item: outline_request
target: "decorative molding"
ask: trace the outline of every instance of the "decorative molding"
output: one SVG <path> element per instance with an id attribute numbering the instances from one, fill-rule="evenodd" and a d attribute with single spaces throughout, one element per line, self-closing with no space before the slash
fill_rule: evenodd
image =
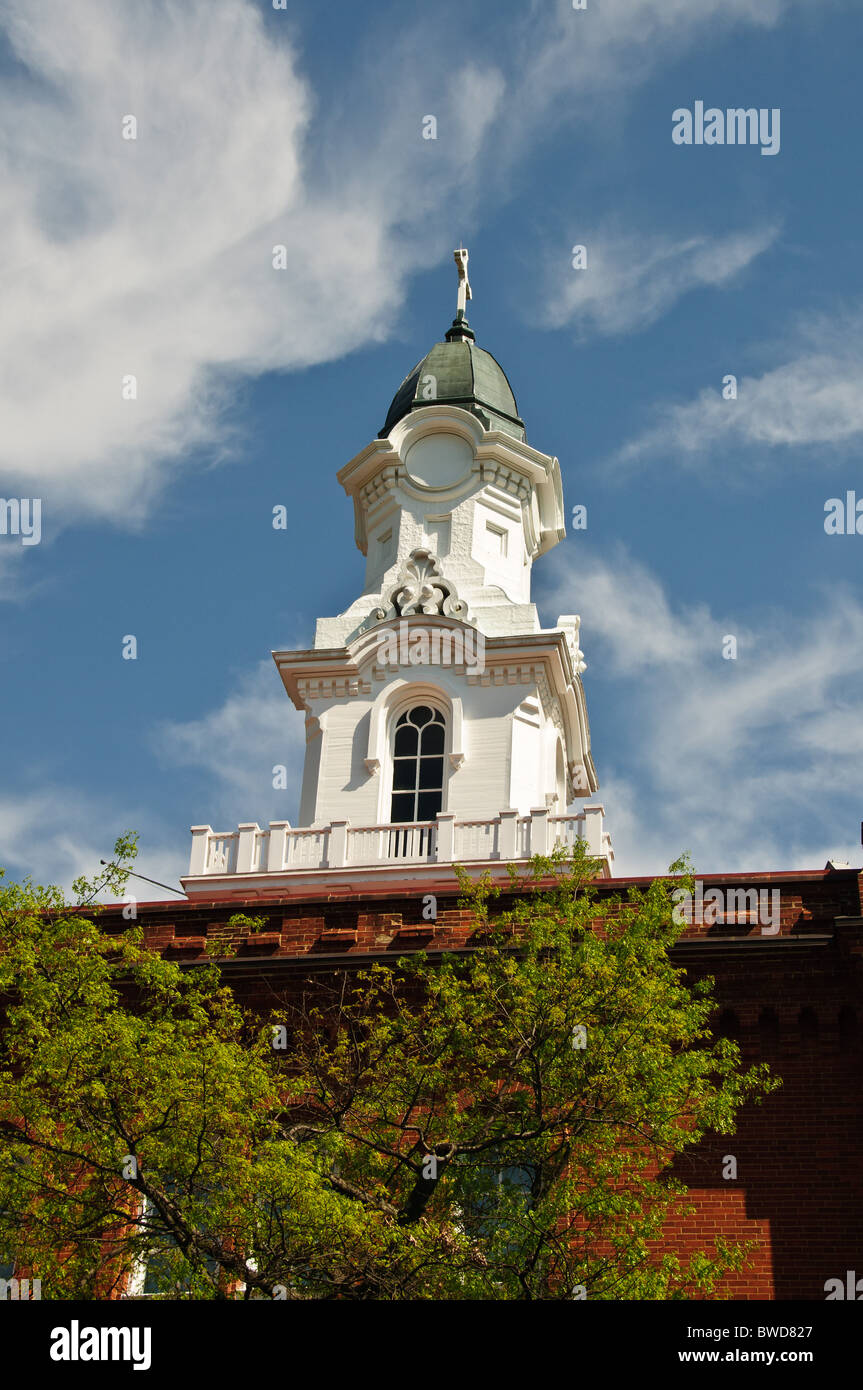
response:
<path id="1" fill-rule="evenodd" d="M 352 697 L 371 694 L 371 681 L 359 679 L 355 676 L 344 676 L 342 677 L 310 677 L 300 678 L 297 682 L 297 690 L 302 702 L 321 699 Z"/>
<path id="2" fill-rule="evenodd" d="M 468 618 L 468 604 L 458 597 L 456 586 L 442 574 L 440 559 L 427 549 L 415 548 L 399 570 L 398 578 L 385 597 L 388 607 L 378 606 L 371 611 L 368 621 L 372 625 L 390 618 L 415 616 L 419 614 L 445 616 L 466 622 Z"/>
<path id="3" fill-rule="evenodd" d="M 481 476 L 484 483 L 496 486 L 503 492 L 518 498 L 520 502 L 525 502 L 531 497 L 532 491 L 531 484 L 519 470 L 507 466 L 499 462 L 490 460 L 482 460 Z"/>
<path id="4" fill-rule="evenodd" d="M 486 669 L 480 673 L 468 671 L 466 677 L 468 684 L 487 686 L 493 684 L 516 684 L 533 685 L 545 680 L 544 665 L 520 662 L 492 661 L 486 647 Z M 548 686 L 546 681 L 545 686 L 546 698 L 548 694 Z"/>
<path id="5" fill-rule="evenodd" d="M 549 682 L 545 665 L 538 665 L 534 670 L 537 688 L 542 703 L 544 716 L 548 720 L 553 718 L 552 712 L 557 704 L 557 700 Z"/>
<path id="6" fill-rule="evenodd" d="M 385 494 L 388 490 L 397 486 L 401 471 L 398 465 L 389 465 L 385 467 L 361 488 L 360 495 L 363 504 L 368 509 Z"/>
<path id="7" fill-rule="evenodd" d="M 425 697 L 436 701 L 444 707 L 448 714 L 450 752 L 448 756 L 451 767 L 457 771 L 465 760 L 463 703 L 460 697 L 450 694 L 443 688 L 428 682 L 416 682 L 401 678 L 390 683 L 376 697 L 370 713 L 368 749 L 364 762 L 370 776 L 377 776 L 388 754 L 387 741 L 389 717 L 394 706 L 406 697 L 420 701 Z"/>
<path id="8" fill-rule="evenodd" d="M 575 673 L 580 676 L 587 668 L 580 645 L 580 630 L 581 618 L 577 615 L 560 615 L 557 621 L 557 628 L 564 632 L 571 657 Z"/>

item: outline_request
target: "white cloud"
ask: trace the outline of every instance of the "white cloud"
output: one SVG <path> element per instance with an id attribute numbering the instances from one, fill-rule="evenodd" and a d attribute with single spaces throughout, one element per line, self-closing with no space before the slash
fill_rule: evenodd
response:
<path id="1" fill-rule="evenodd" d="M 4 227 L 4 310 L 0 326 L 0 406 L 4 418 L 0 471 L 25 494 L 43 496 L 47 531 L 85 513 L 130 523 L 151 505 L 170 463 L 200 444 L 213 448 L 232 443 L 224 412 L 236 373 L 305 367 L 389 334 L 408 271 L 432 258 L 424 220 L 445 194 L 464 187 L 503 89 L 501 77 L 473 62 L 450 74 L 448 140 L 428 179 L 412 168 L 423 154 L 418 112 L 406 113 L 407 83 L 393 103 L 403 114 L 361 151 L 369 115 L 357 112 L 323 150 L 311 144 L 314 100 L 287 40 L 269 37 L 257 9 L 242 0 L 186 0 L 176 3 L 5 0 L 0 11 L 16 55 L 33 78 L 10 80 L 0 101 L 0 214 Z M 121 377 L 137 377 L 137 400 L 122 400 Z M 120 138 L 123 116 L 137 119 L 137 140 Z M 275 245 L 287 246 L 287 270 L 272 268 Z"/>
<path id="2" fill-rule="evenodd" d="M 139 855 L 135 866 L 149 878 L 180 888 L 179 877 L 188 871 L 188 847 L 169 843 L 164 826 L 142 807 L 119 809 L 99 799 L 82 795 L 77 788 L 58 785 L 42 787 L 38 792 L 6 793 L 0 800 L 0 839 L 7 876 L 19 881 L 29 875 L 36 883 L 60 885 L 68 893 L 76 877 L 98 878 L 102 874 L 101 859 L 111 860 L 114 844 L 119 835 L 136 828 L 139 832 Z M 130 878 L 126 888 L 140 902 L 180 897 L 152 884 Z"/>
<path id="3" fill-rule="evenodd" d="M 162 761 L 171 766 L 197 768 L 212 778 L 212 792 L 201 818 L 223 816 L 226 824 L 213 826 L 218 830 L 234 830 L 239 822 L 257 820 L 263 827 L 272 819 L 296 819 L 305 750 L 305 716 L 294 708 L 282 685 L 274 664 L 270 658 L 240 680 L 238 688 L 222 704 L 197 720 L 164 724 L 153 738 Z M 273 767 L 284 766 L 287 770 L 286 789 L 273 788 Z"/>
<path id="4" fill-rule="evenodd" d="M 271 819 L 296 819 L 305 747 L 304 715 L 296 711 L 284 690 L 271 658 L 240 679 L 236 689 L 218 706 L 197 720 L 163 724 L 150 737 L 166 769 L 191 768 L 203 773 L 207 782 L 197 821 L 211 820 L 216 830 L 234 830 L 240 821 L 257 819 L 263 827 Z M 115 796 L 89 796 L 65 785 L 42 785 L 38 791 L 6 791 L 0 798 L 0 862 L 16 880 L 29 874 L 39 882 L 60 884 L 68 891 L 75 877 L 99 875 L 101 858 L 109 859 L 117 836 L 131 830 L 139 831 L 139 854 L 136 867 L 149 878 L 175 886 L 188 871 L 191 842 L 187 826 L 171 825 L 169 805 L 162 804 L 155 815 L 143 805 L 132 806 L 122 797 L 122 809 Z M 130 879 L 129 890 L 142 902 L 175 896 L 153 885 Z M 278 763 L 287 768 L 287 789 L 273 789 L 272 769 Z"/>
<path id="5" fill-rule="evenodd" d="M 669 310 L 683 295 L 703 286 L 725 287 L 775 242 L 779 227 L 762 227 L 723 236 L 693 236 L 681 239 L 662 234 L 636 235 L 601 226 L 580 238 L 587 251 L 587 268 L 573 269 L 570 259 L 546 257 L 543 317 L 550 328 L 573 325 L 581 338 L 593 333 L 612 335 L 644 328 Z"/>
<path id="6" fill-rule="evenodd" d="M 863 431 L 863 308 L 840 313 L 831 319 L 822 315 L 801 323 L 795 333 L 794 356 L 758 376 L 739 376 L 736 400 L 724 400 L 720 390 L 704 389 L 693 401 L 674 405 L 666 403 L 657 408 L 657 421 L 619 451 L 618 462 L 625 466 L 656 455 L 692 469 L 704 465 L 717 448 L 727 449 L 731 467 L 736 463 L 750 472 L 754 462 L 767 467 L 778 451 L 816 445 L 838 448 L 858 442 Z M 738 446 L 749 446 L 744 454 Z"/>
<path id="7" fill-rule="evenodd" d="M 0 407 L 4 420 L 0 465 L 6 491 L 44 497 L 46 535 L 82 515 L 131 525 L 143 520 L 176 463 L 200 445 L 214 455 L 235 446 L 226 412 L 236 374 L 306 367 L 390 335 L 409 274 L 450 254 L 453 206 L 467 225 L 492 200 L 495 174 L 510 193 L 513 168 L 557 124 L 613 87 L 616 103 L 658 64 L 716 24 L 773 25 L 788 7 L 775 0 L 607 0 L 588 14 L 575 13 L 567 0 L 506 20 L 483 46 L 455 45 L 466 61 L 454 65 L 452 27 L 444 13 L 387 33 L 321 102 L 302 75 L 289 28 L 267 27 L 249 0 L 75 0 L 0 0 L 0 19 L 23 69 L 7 82 L 0 103 L 0 215 L 4 228 L 4 310 L 0 326 Z M 633 313 L 631 293 L 613 266 L 611 304 L 587 304 L 600 330 Z M 418 89 L 438 94 L 439 140 L 422 141 Z M 728 271 L 757 253 L 748 233 L 721 246 Z M 696 245 L 684 252 L 692 284 L 712 278 Z M 137 400 L 121 399 L 121 376 L 137 376 Z M 272 269 L 272 246 L 287 246 L 288 269 Z M 121 119 L 137 118 L 138 140 L 121 139 Z M 476 54 L 499 51 L 497 63 Z"/>
<path id="8" fill-rule="evenodd" d="M 520 26 L 509 24 L 502 30 L 506 42 L 519 53 L 519 74 L 514 83 L 517 98 L 507 103 L 506 144 L 521 156 L 530 143 L 554 126 L 582 119 L 587 112 L 599 135 L 603 124 L 613 124 L 633 92 L 664 64 L 672 62 L 691 46 L 731 34 L 737 26 L 771 28 L 789 13 L 795 0 L 665 0 L 602 0 L 583 11 L 574 11 L 570 0 L 534 0 Z M 674 105 L 685 104 L 691 97 L 687 90 Z M 672 107 L 668 110 L 668 138 L 670 143 Z M 800 3 L 819 3 L 823 0 L 796 0 Z"/>
<path id="9" fill-rule="evenodd" d="M 583 620 L 583 642 L 589 664 L 585 685 L 590 709 L 595 672 L 614 684 L 621 737 L 594 752 L 620 873 L 660 871 L 686 847 L 692 850 L 701 871 L 823 867 L 828 826 L 836 827 L 830 854 L 860 862 L 850 824 L 858 795 L 863 705 L 863 605 L 849 593 L 832 591 L 828 603 L 816 594 L 811 615 L 780 612 L 750 614 L 746 625 L 697 606 L 673 605 L 656 579 L 622 550 L 599 561 L 582 545 L 577 560 L 558 559 L 555 591 L 548 603 L 559 611 L 573 611 L 573 593 Z M 722 660 L 722 638 L 729 632 L 738 636 L 738 660 Z"/>

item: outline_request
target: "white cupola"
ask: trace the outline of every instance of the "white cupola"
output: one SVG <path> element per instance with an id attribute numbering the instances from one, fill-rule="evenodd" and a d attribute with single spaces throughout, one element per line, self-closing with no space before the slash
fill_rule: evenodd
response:
<path id="1" fill-rule="evenodd" d="M 613 855 L 599 805 L 569 815 L 566 808 L 599 788 L 590 750 L 578 616 L 562 615 L 553 629 L 543 630 L 531 594 L 532 563 L 565 537 L 564 510 L 559 460 L 529 446 L 508 379 L 494 357 L 477 346 L 464 312 L 469 291 L 466 250 L 454 252 L 459 274 L 458 313 L 449 331 L 411 371 L 397 391 L 380 434 L 338 472 L 338 479 L 354 502 L 356 543 L 367 560 L 363 592 L 338 616 L 318 619 L 312 648 L 272 653 L 287 693 L 306 719 L 307 742 L 298 827 L 241 825 L 236 845 L 205 827 L 194 827 L 193 874 L 343 870 L 458 860 L 492 862 L 525 858 L 581 836 L 609 866 Z"/>

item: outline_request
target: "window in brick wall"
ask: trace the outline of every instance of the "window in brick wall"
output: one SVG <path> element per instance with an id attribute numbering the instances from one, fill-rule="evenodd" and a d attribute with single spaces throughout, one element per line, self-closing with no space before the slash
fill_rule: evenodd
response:
<path id="1" fill-rule="evenodd" d="M 311 1264 L 297 1263 L 292 1244 L 292 1235 L 297 1228 L 291 1218 L 292 1201 L 283 1192 L 278 1198 L 260 1197 L 256 1204 L 259 1214 L 257 1226 L 257 1248 L 247 1263 L 256 1271 L 264 1270 L 267 1277 L 271 1279 L 274 1266 L 277 1274 L 275 1283 L 284 1282 L 286 1289 L 311 1298 L 320 1294 L 320 1278 Z M 268 1299 L 268 1294 L 253 1290 L 248 1294 L 251 1300 Z M 285 1279 L 283 1270 L 290 1268 L 290 1276 Z M 240 1283 L 239 1292 L 245 1292 L 246 1285 Z M 338 1173 L 338 1165 L 333 1163 L 333 1171 Z"/>
<path id="2" fill-rule="evenodd" d="M 515 1253 L 517 1244 L 508 1240 L 510 1232 L 514 1232 L 520 1213 L 531 1207 L 537 1176 L 537 1168 L 529 1162 L 519 1163 L 507 1162 L 502 1153 L 493 1150 L 484 1158 L 469 1158 L 464 1161 L 465 1179 L 469 1169 L 471 1179 L 470 1186 L 464 1181 L 458 1204 L 459 1218 L 462 1228 L 474 1238 L 496 1243 L 504 1241 L 503 1250 Z"/>
<path id="3" fill-rule="evenodd" d="M 145 1197 L 143 1207 L 143 1230 L 152 1237 L 153 1248 L 139 1259 L 131 1276 L 127 1296 L 142 1298 L 162 1298 L 175 1299 L 187 1297 L 191 1291 L 192 1271 L 186 1262 L 174 1237 L 165 1225 L 154 1206 Z M 219 1269 L 217 1260 L 207 1258 L 204 1263 L 207 1277 L 214 1282 L 218 1279 Z"/>
<path id="4" fill-rule="evenodd" d="M 764 1009 L 761 1013 L 758 1022 L 759 1037 L 762 1050 L 768 1052 L 778 1048 L 780 1039 L 780 1030 L 778 1017 L 772 1009 Z"/>
<path id="5" fill-rule="evenodd" d="M 722 1038 L 733 1040 L 739 1043 L 741 1039 L 741 1025 L 737 1014 L 732 1009 L 725 1009 L 720 1016 L 717 1027 L 717 1035 Z"/>
<path id="6" fill-rule="evenodd" d="M 804 1045 L 811 1046 L 817 1045 L 819 1028 L 817 1014 L 812 1008 L 806 1007 L 800 1011 L 798 1023 L 801 1040 Z"/>
<path id="7" fill-rule="evenodd" d="M 856 1011 L 853 1007 L 845 1006 L 839 1012 L 839 1037 L 840 1051 L 844 1053 L 851 1053 L 857 1050 L 859 1043 L 859 1034 L 858 1019 Z"/>

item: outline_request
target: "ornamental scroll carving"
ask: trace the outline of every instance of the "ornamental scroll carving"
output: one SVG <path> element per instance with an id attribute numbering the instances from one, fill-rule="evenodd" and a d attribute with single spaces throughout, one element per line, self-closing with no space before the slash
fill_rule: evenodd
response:
<path id="1" fill-rule="evenodd" d="M 374 609 L 371 615 L 373 622 L 395 617 L 406 617 L 420 614 L 448 616 L 463 622 L 468 619 L 468 604 L 458 597 L 455 585 L 443 576 L 439 559 L 426 549 L 414 549 L 401 567 L 397 581 L 386 596 L 390 607 Z"/>

